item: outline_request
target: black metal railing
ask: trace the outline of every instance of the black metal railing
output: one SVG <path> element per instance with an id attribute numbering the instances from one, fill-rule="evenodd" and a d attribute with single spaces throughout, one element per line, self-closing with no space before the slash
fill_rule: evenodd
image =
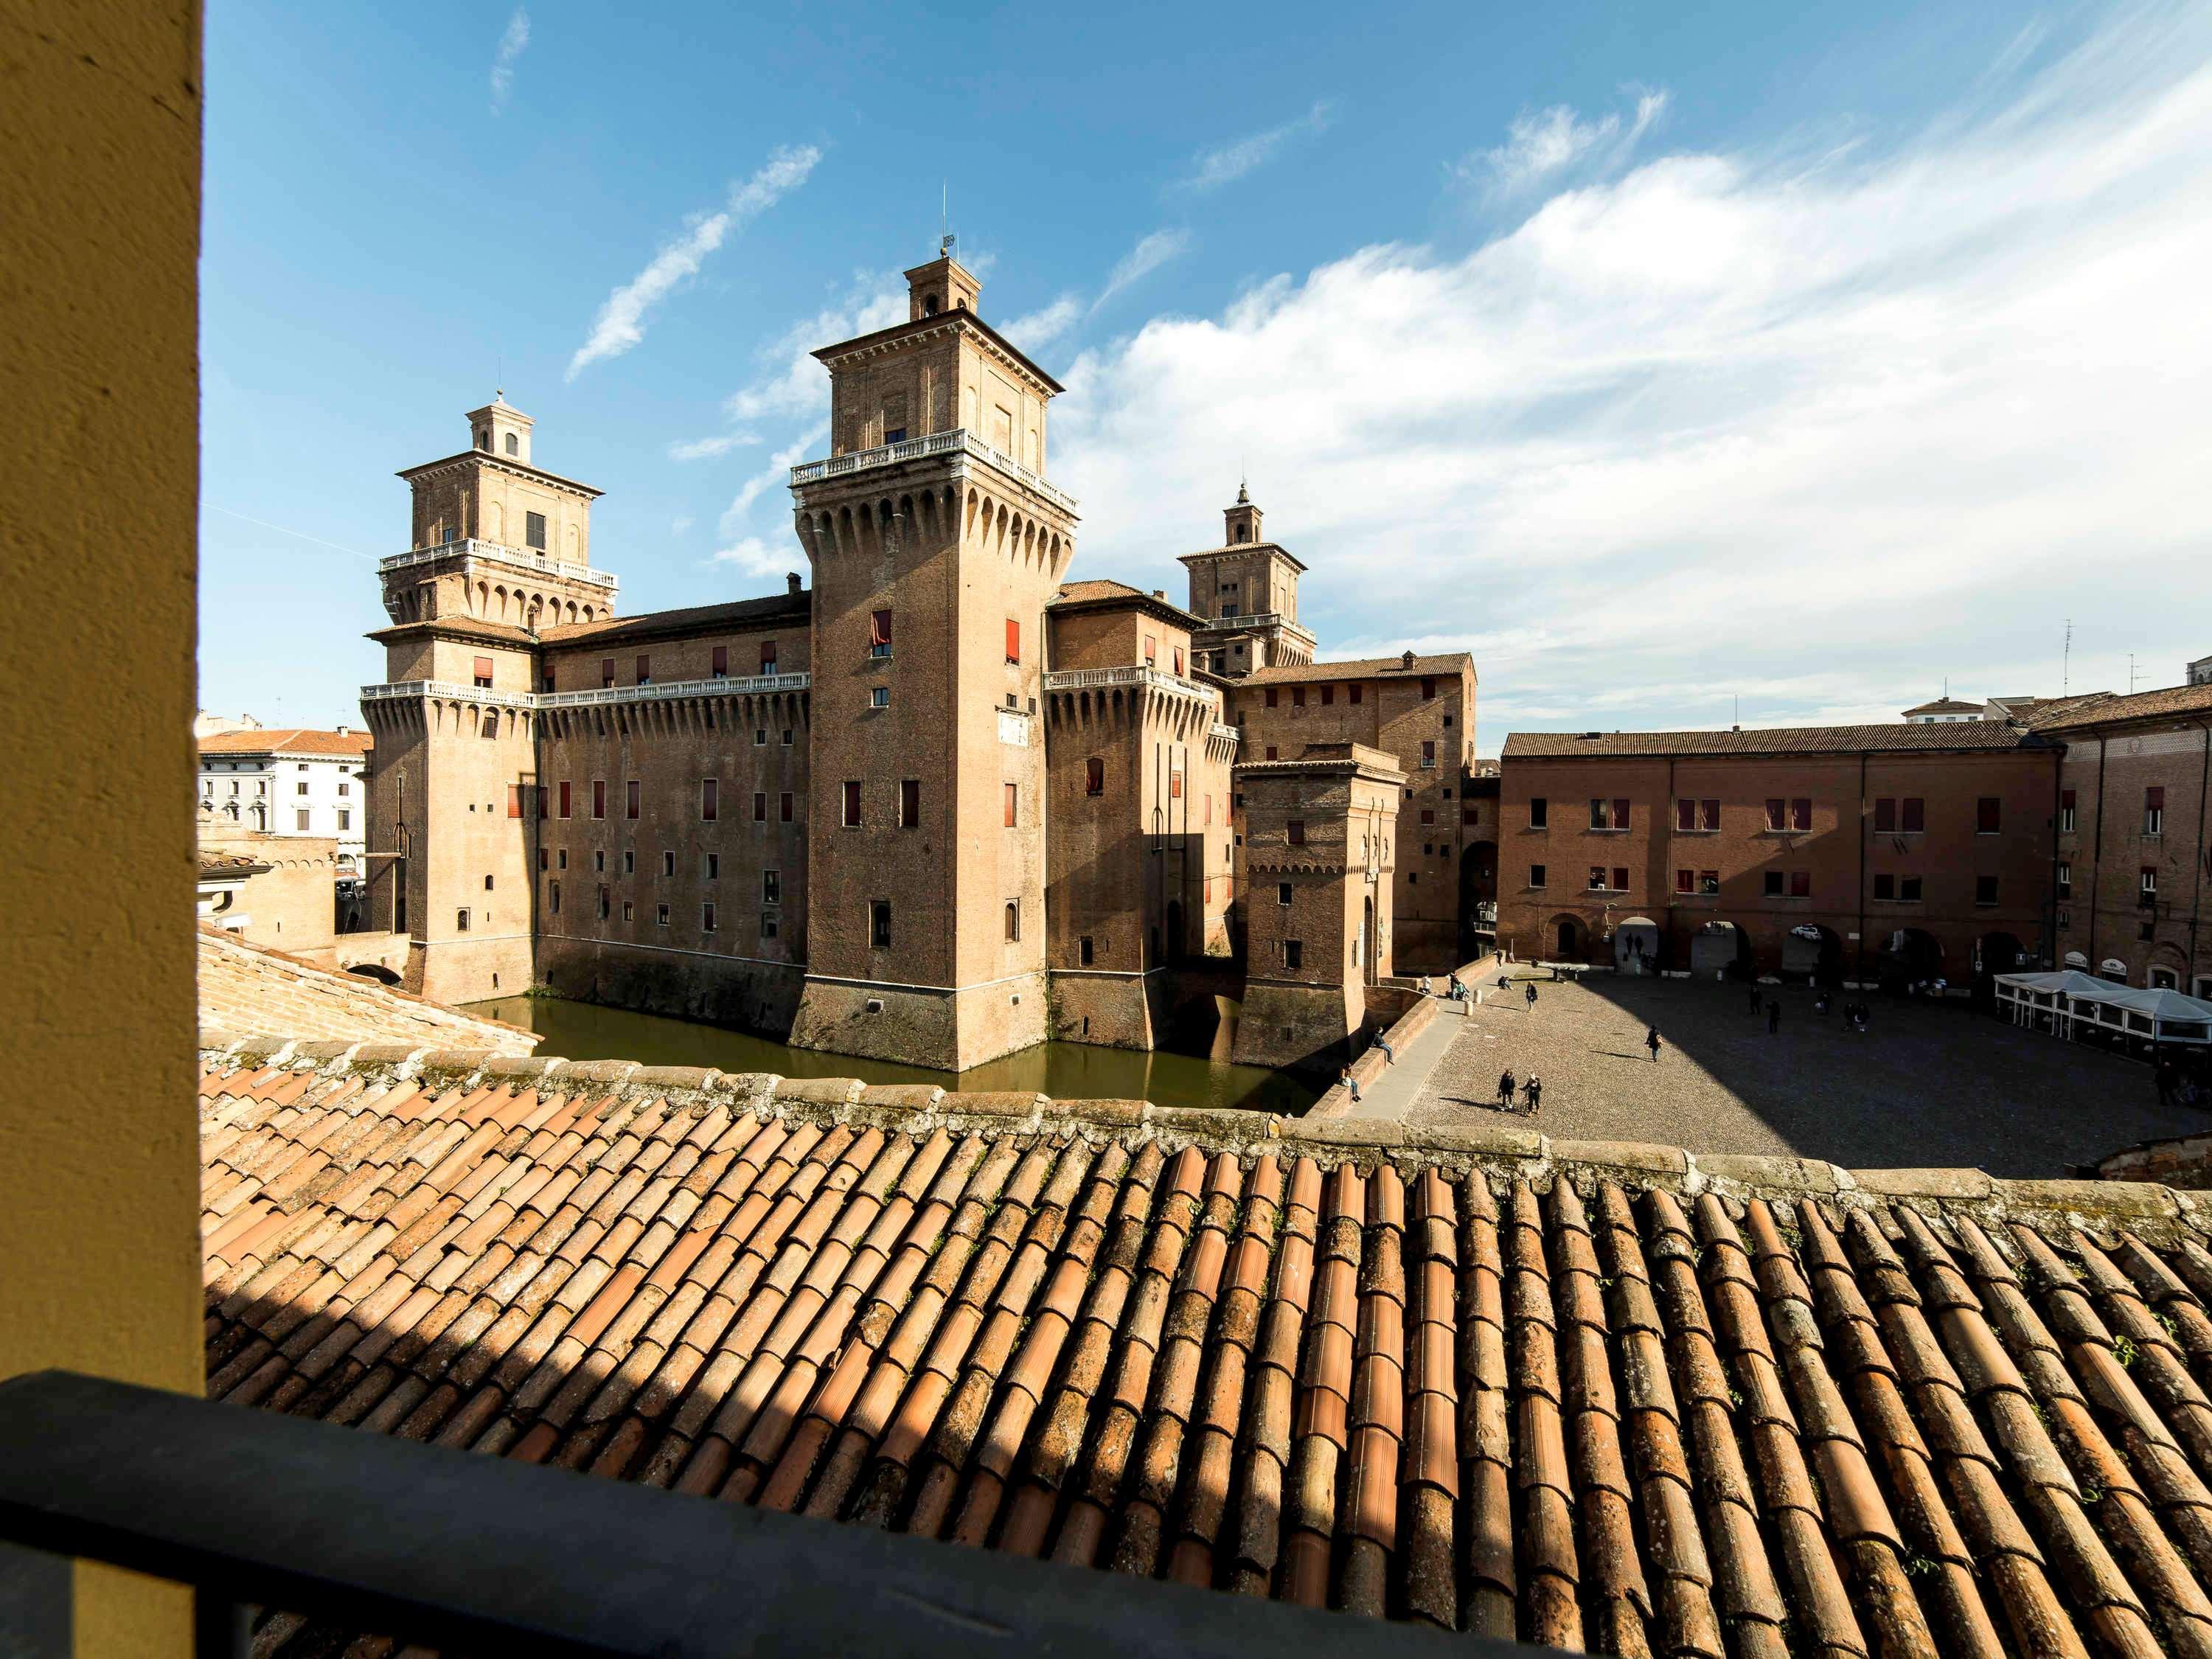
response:
<path id="1" fill-rule="evenodd" d="M 695 1656 L 829 1654 L 965 1659 L 993 1655 L 1111 1659 L 1174 1654 L 1261 1659 L 1317 1651 L 1338 1659 L 1443 1652 L 1446 1638 L 1431 1631 L 1024 1559 L 659 1491 L 74 1374 L 50 1370 L 0 1382 L 0 1542 L 109 1563 L 196 1588 L 200 1659 L 243 1655 L 254 1607 L 267 1607 L 476 1655 Z M 1464 1636 L 1451 1645 L 1475 1659 L 1528 1650 Z"/>

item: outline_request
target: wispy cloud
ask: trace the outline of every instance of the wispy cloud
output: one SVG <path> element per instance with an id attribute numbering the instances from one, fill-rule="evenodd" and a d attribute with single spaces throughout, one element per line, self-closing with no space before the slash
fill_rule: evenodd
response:
<path id="1" fill-rule="evenodd" d="M 1589 121 L 1565 104 L 1517 116 L 1509 126 L 1507 143 L 1463 158 L 1453 169 L 1459 178 L 1493 197 L 1511 197 L 1573 170 L 1617 166 L 1626 161 L 1639 140 L 1665 112 L 1669 95 L 1662 89 L 1639 92 L 1634 111 L 1626 124 L 1618 112 Z"/>
<path id="2" fill-rule="evenodd" d="M 1000 331 L 1022 350 L 1032 352 L 1061 337 L 1084 313 L 1080 297 L 1068 292 L 1059 296 L 1045 307 L 1008 323 Z"/>
<path id="3" fill-rule="evenodd" d="M 748 575 L 763 576 L 781 573 L 803 558 L 803 552 L 786 535 L 772 542 L 750 526 L 754 506 L 769 492 L 787 484 L 789 469 L 805 459 L 827 438 L 828 422 L 817 421 L 786 448 L 773 456 L 768 465 L 748 479 L 720 518 L 719 532 L 721 544 L 711 556 L 711 562 L 732 565 Z"/>
<path id="4" fill-rule="evenodd" d="M 1179 228 L 1164 228 L 1146 234 L 1115 265 L 1101 291 L 1090 307 L 1090 314 L 1094 314 L 1115 296 L 1184 252 L 1189 246 L 1189 233 Z"/>
<path id="5" fill-rule="evenodd" d="M 904 319 L 908 305 L 907 291 L 896 277 L 870 273 L 858 278 L 843 300 L 788 327 L 758 353 L 761 373 L 724 401 L 723 412 L 732 429 L 725 433 L 672 444 L 669 453 L 676 460 L 716 459 L 758 442 L 757 428 L 777 420 L 813 416 L 826 401 L 827 374 L 811 353 L 823 344 L 872 332 Z"/>
<path id="6" fill-rule="evenodd" d="M 1316 101 L 1306 114 L 1276 126 L 1201 152 L 1194 159 L 1189 173 L 1176 182 L 1180 188 L 1198 191 L 1212 190 L 1238 179 L 1270 161 L 1291 140 L 1325 131 L 1332 120 L 1333 106 L 1329 100 Z"/>
<path id="7" fill-rule="evenodd" d="M 645 319 L 653 307 L 698 272 L 706 259 L 734 232 L 805 182 L 821 156 L 814 146 L 780 147 L 752 177 L 732 187 L 720 209 L 690 216 L 681 234 L 663 246 L 636 278 L 613 291 L 599 310 L 588 338 L 573 356 L 564 377 L 571 381 L 589 364 L 623 354 L 643 340 Z"/>
<path id="8" fill-rule="evenodd" d="M 531 25 L 527 9 L 520 6 L 513 13 L 496 48 L 489 72 L 490 112 L 495 117 L 502 112 L 512 93 L 515 64 L 530 42 Z"/>
<path id="9" fill-rule="evenodd" d="M 2134 7 L 2072 49 L 2049 43 L 2000 87 L 1962 87 L 1960 108 L 1807 164 L 1795 140 L 1652 156 L 1615 178 L 1561 167 L 1511 228 L 1468 252 L 1390 243 L 1261 286 L 1213 316 L 1167 316 L 1077 358 L 1054 409 L 1055 472 L 1085 502 L 1084 571 L 1154 587 L 1178 580 L 1169 555 L 1207 537 L 1245 452 L 1270 527 L 1310 562 L 1300 611 L 1330 655 L 1376 655 L 1421 641 L 1481 650 L 1483 753 L 1516 726 L 1727 726 L 1739 690 L 1746 724 L 1893 719 L 1949 675 L 1954 692 L 2057 691 L 2062 618 L 2075 621 L 2071 687 L 2124 684 L 2130 649 L 2179 678 L 2212 594 L 2203 550 L 2212 515 L 2212 414 L 2183 364 L 2212 356 L 2201 273 L 2212 266 L 2212 11 L 2182 4 Z"/>

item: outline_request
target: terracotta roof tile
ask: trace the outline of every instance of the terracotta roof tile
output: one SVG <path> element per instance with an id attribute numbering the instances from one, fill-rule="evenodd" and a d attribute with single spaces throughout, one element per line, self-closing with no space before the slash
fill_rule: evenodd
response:
<path id="1" fill-rule="evenodd" d="M 1028 1112 L 999 1129 L 948 1129 L 927 1108 L 776 1103 L 764 1086 L 635 1092 L 544 1077 L 451 1082 L 222 1060 L 202 1086 L 209 1390 L 216 1397 L 477 1451 L 1026 1554 L 1553 1645 L 1682 1656 L 2212 1654 L 2211 1253 L 2179 1231 L 1806 1192 L 1738 1200 L 1538 1162 L 1495 1176 L 1413 1152 L 1387 1159 L 1162 1142 L 1142 1121 L 1039 1132 Z M 259 1640 L 289 1652 L 324 1638 L 279 1616 Z"/>

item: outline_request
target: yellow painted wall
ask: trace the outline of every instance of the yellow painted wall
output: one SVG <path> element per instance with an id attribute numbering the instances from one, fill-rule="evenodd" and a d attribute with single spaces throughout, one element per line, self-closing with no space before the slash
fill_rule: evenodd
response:
<path id="1" fill-rule="evenodd" d="M 197 273 L 201 166 L 200 10 L 191 0 L 57 0 L 0 9 L 0 453 L 9 459 L 0 515 L 10 602 L 0 610 L 0 676 L 13 705 L 0 729 L 0 769 L 10 793 L 0 837 L 0 981 L 10 988 L 7 1085 L 0 1097 L 0 1376 L 58 1365 L 188 1391 L 200 1387 L 196 1121 L 194 1109 L 193 743 L 198 416 Z M 180 1655 L 189 1650 L 189 1596 L 179 1589 L 80 1564 L 75 1580 L 76 1651 L 82 1656 Z"/>

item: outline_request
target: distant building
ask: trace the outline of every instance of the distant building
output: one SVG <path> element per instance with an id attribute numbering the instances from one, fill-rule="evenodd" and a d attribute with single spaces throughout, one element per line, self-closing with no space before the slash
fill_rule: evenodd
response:
<path id="1" fill-rule="evenodd" d="M 262 729 L 262 722 L 250 714 L 230 716 L 202 710 L 196 714 L 193 725 L 193 736 L 196 740 L 222 734 L 244 731 L 258 731 Z"/>
<path id="2" fill-rule="evenodd" d="M 1903 717 L 1908 724 L 1923 725 L 1976 721 L 1984 718 L 1984 705 L 1951 698 L 1947 696 L 1903 711 Z"/>
<path id="3" fill-rule="evenodd" d="M 2186 683 L 2191 685 L 2212 684 L 2212 656 L 2207 656 L 2191 662 L 2187 666 Z"/>
<path id="4" fill-rule="evenodd" d="M 335 869 L 342 879 L 356 880 L 363 874 L 368 771 L 372 741 L 368 733 L 343 726 L 332 731 L 293 728 L 262 729 L 258 726 L 216 733 L 200 739 L 198 805 L 202 815 L 238 830 L 331 840 L 335 846 Z"/>
<path id="5" fill-rule="evenodd" d="M 2009 696 L 1990 698 L 1984 706 L 1983 719 L 2026 723 L 2039 710 L 2056 700 L 2045 697 L 2027 696 Z"/>

